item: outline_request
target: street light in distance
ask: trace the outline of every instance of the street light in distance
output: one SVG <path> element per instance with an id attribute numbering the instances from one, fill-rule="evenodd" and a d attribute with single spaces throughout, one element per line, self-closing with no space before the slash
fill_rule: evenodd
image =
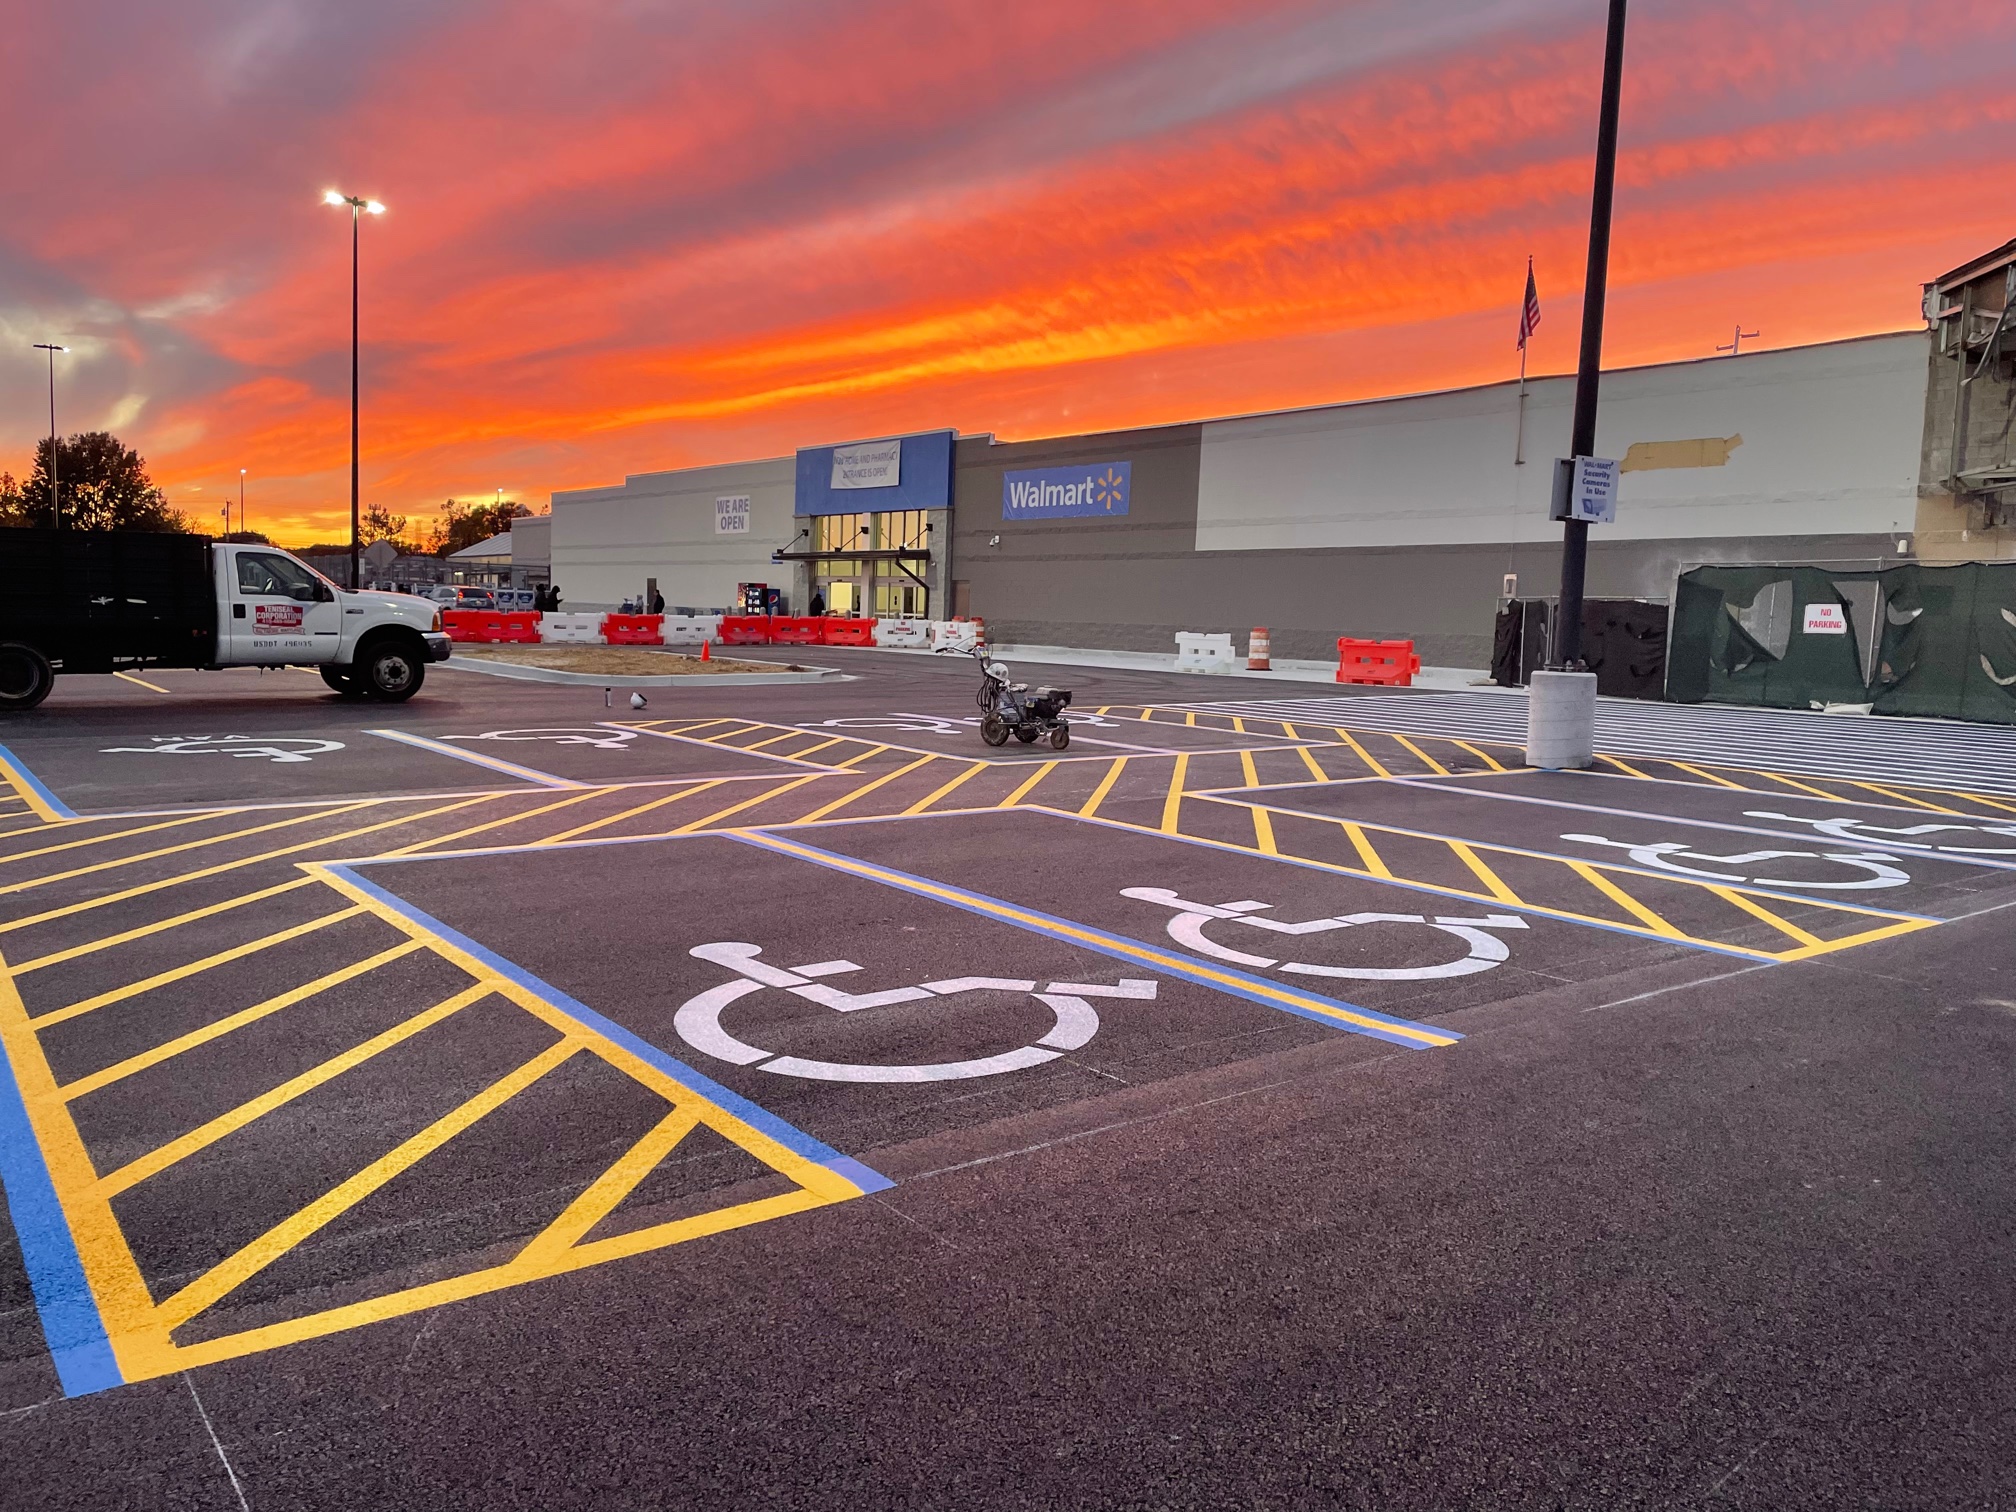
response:
<path id="1" fill-rule="evenodd" d="M 358 224 L 360 213 L 382 215 L 386 207 L 376 200 L 347 195 L 331 188 L 323 195 L 323 203 L 334 206 L 347 206 L 352 210 L 353 252 L 352 306 L 352 367 L 351 404 L 352 414 L 350 587 L 354 592 L 360 585 L 359 544 L 360 514 L 359 411 Z"/>
<path id="2" fill-rule="evenodd" d="M 33 348 L 48 352 L 51 456 L 50 460 L 52 520 L 55 527 L 60 528 L 61 519 L 60 509 L 58 438 L 56 426 L 53 377 L 53 358 L 56 352 L 68 352 L 67 346 L 42 343 L 36 343 Z"/>

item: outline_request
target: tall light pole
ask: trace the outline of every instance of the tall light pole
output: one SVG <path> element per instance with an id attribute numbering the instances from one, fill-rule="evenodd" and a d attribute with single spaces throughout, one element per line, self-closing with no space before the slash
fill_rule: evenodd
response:
<path id="1" fill-rule="evenodd" d="M 239 530 L 241 534 L 246 531 L 245 508 L 245 487 L 246 469 L 241 467 L 239 486 Z"/>
<path id="2" fill-rule="evenodd" d="M 54 395 L 53 372 L 53 358 L 56 352 L 67 352 L 67 346 L 38 343 L 33 346 L 48 353 L 49 378 L 48 382 L 50 422 L 51 455 L 50 460 L 52 521 L 54 528 L 60 528 L 59 454 Z"/>
<path id="3" fill-rule="evenodd" d="M 1581 641 L 1589 523 L 1572 517 L 1565 520 L 1556 630 L 1547 669 L 1535 675 L 1528 692 L 1528 762 L 1542 768 L 1586 768 L 1593 764 L 1595 677 L 1584 669 Z M 1594 169 L 1581 339 L 1571 432 L 1570 458 L 1594 457 L 1626 20 L 1627 0 L 1610 0 Z"/>
<path id="4" fill-rule="evenodd" d="M 325 192 L 324 202 L 331 205 L 346 205 L 351 208 L 353 237 L 351 419 L 351 499 L 350 588 L 354 591 L 360 586 L 359 544 L 360 516 L 359 410 L 359 326 L 358 225 L 360 212 L 376 215 L 384 213 L 385 207 L 378 201 L 343 194 L 333 189 Z"/>

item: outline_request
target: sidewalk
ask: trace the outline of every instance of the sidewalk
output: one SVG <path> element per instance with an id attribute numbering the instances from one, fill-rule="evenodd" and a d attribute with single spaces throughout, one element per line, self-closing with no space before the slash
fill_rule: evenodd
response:
<path id="1" fill-rule="evenodd" d="M 1012 664 L 1019 661 L 1132 670 L 1174 671 L 1176 653 L 1113 651 L 1030 644 L 991 644 L 989 653 Z M 1411 686 L 1418 689 L 1477 691 L 1524 695 L 1524 688 L 1499 688 L 1485 670 L 1424 666 L 1413 678 Z M 1240 660 L 1227 677 L 1262 681 L 1335 684 L 1336 662 L 1274 658 L 1271 672 L 1247 671 Z"/>

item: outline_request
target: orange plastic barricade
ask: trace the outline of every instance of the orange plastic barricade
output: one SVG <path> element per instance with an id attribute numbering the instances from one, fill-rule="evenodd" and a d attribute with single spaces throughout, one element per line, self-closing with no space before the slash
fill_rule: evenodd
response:
<path id="1" fill-rule="evenodd" d="M 452 642 L 475 643 L 484 640 L 481 633 L 484 611 L 451 609 L 442 611 L 443 630 Z"/>
<path id="2" fill-rule="evenodd" d="M 773 644 L 794 645 L 818 645 L 823 643 L 824 617 L 770 616 L 770 637 Z"/>
<path id="3" fill-rule="evenodd" d="M 720 619 L 718 636 L 724 645 L 768 645 L 771 640 L 771 617 L 766 615 L 748 616 L 723 615 Z"/>
<path id="4" fill-rule="evenodd" d="M 863 618 L 827 617 L 821 622 L 822 644 L 830 646 L 875 646 L 875 620 Z"/>
<path id="5" fill-rule="evenodd" d="M 1335 680 L 1340 683 L 1410 687 L 1413 674 L 1420 670 L 1421 663 L 1411 640 L 1373 640 L 1341 638 L 1337 642 L 1340 660 Z"/>
<path id="6" fill-rule="evenodd" d="M 483 613 L 485 639 L 498 643 L 535 644 L 540 643 L 540 614 L 536 611 L 502 611 Z"/>
<path id="7" fill-rule="evenodd" d="M 603 629 L 605 643 L 612 645 L 640 645 L 655 646 L 663 644 L 662 615 L 634 614 L 629 615 L 612 613 L 604 616 Z"/>

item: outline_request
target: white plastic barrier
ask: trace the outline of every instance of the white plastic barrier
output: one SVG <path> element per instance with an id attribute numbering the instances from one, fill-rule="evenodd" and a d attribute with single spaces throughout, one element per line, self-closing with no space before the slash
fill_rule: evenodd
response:
<path id="1" fill-rule="evenodd" d="M 566 644 L 604 644 L 603 616 L 598 614 L 543 613 L 540 619 L 540 638 L 543 643 Z"/>
<path id="2" fill-rule="evenodd" d="M 944 650 L 969 653 L 979 645 L 980 627 L 971 621 L 937 621 L 930 624 L 930 644 L 933 650 Z"/>
<path id="3" fill-rule="evenodd" d="M 698 646 L 705 642 L 719 639 L 720 615 L 676 615 L 668 614 L 663 617 L 663 643 L 667 646 Z"/>
<path id="4" fill-rule="evenodd" d="M 1176 632 L 1175 637 L 1178 649 L 1175 670 L 1181 672 L 1228 674 L 1233 670 L 1234 652 L 1231 634 L 1224 633 Z"/>
<path id="5" fill-rule="evenodd" d="M 904 648 L 926 648 L 933 644 L 933 624 L 919 619 L 877 619 L 874 634 L 874 644 L 879 647 Z"/>

